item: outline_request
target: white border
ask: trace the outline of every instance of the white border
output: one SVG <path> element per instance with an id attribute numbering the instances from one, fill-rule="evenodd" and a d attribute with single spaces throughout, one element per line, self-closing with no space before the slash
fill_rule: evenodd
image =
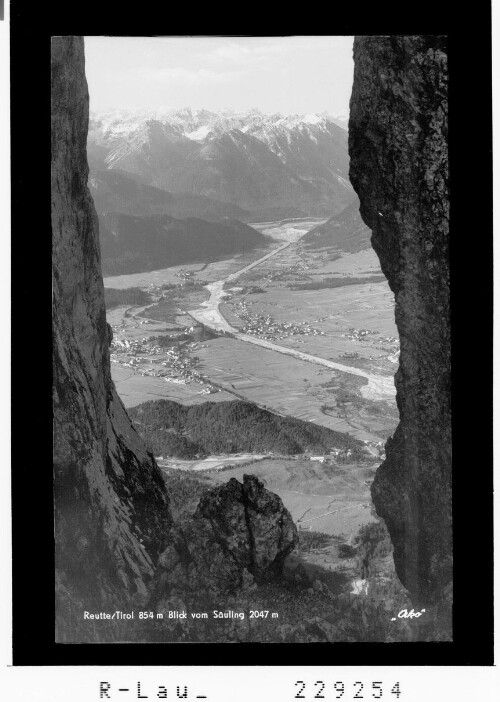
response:
<path id="1" fill-rule="evenodd" d="M 0 417 L 2 456 L 0 471 L 0 556 L 3 566 L 0 581 L 0 697 L 8 701 L 15 700 L 58 702 L 90 702 L 99 700 L 99 682 L 108 680 L 112 685 L 112 700 L 137 700 L 137 682 L 141 681 L 143 694 L 148 694 L 150 700 L 157 699 L 158 685 L 166 685 L 169 700 L 176 699 L 176 686 L 189 685 L 189 701 L 199 694 L 206 694 L 209 702 L 293 701 L 297 690 L 294 683 L 299 680 L 306 682 L 307 700 L 314 700 L 314 683 L 319 680 L 326 682 L 325 701 L 335 700 L 333 682 L 343 680 L 351 689 L 351 694 L 344 695 L 343 700 L 353 700 L 352 685 L 357 680 L 365 682 L 364 699 L 372 699 L 371 681 L 384 681 L 384 700 L 398 701 L 389 691 L 396 680 L 400 682 L 402 694 L 399 702 L 497 702 L 500 697 L 500 681 L 498 668 L 444 667 L 335 667 L 335 645 L 331 647 L 333 664 L 329 667 L 167 667 L 39 667 L 11 667 L 11 568 L 10 470 L 10 370 L 0 375 Z M 0 224 L 2 254 L 0 260 L 0 311 L 4 320 L 10 319 L 10 160 L 9 5 L 5 4 L 5 21 L 0 23 Z M 500 2 L 493 0 L 493 49 L 494 127 L 498 136 L 500 125 Z M 497 136 L 494 140 L 494 202 L 500 204 L 500 154 Z M 10 368 L 10 324 L 4 326 L 0 355 L 1 368 Z M 500 534 L 498 514 L 500 485 L 497 474 L 498 456 L 495 451 L 495 545 Z M 471 605 L 480 617 L 480 582 L 478 577 L 475 584 L 471 581 Z M 497 206 L 494 217 L 495 231 L 494 254 L 498 261 L 499 249 L 500 216 Z M 498 270 L 495 269 L 495 311 L 500 305 Z M 498 348 L 500 328 L 497 314 L 494 327 L 495 352 Z M 495 353 L 495 403 L 498 399 L 498 357 Z M 495 561 L 496 603 L 499 599 L 499 564 Z M 495 438 L 500 437 L 500 420 L 495 412 Z M 113 692 L 120 687 L 130 687 L 131 693 Z M 498 624 L 498 607 L 495 607 L 495 624 Z M 495 660 L 498 660 L 498 640 L 495 646 Z M 186 644 L 186 661 L 189 661 L 189 646 Z M 473 52 L 473 44 L 463 47 Z M 286 656 L 286 644 L 281 649 Z M 488 40 L 479 36 L 478 41 Z"/>
<path id="2" fill-rule="evenodd" d="M 105 681 L 111 684 L 108 699 L 129 702 L 137 700 L 137 683 L 141 682 L 141 695 L 148 695 L 149 702 L 157 701 L 159 686 L 166 686 L 170 702 L 177 700 L 176 688 L 188 687 L 187 702 L 196 702 L 196 695 L 205 695 L 208 702 L 296 702 L 295 694 L 303 687 L 295 685 L 298 680 L 306 684 L 304 702 L 315 702 L 314 696 L 318 691 L 317 681 L 325 682 L 324 702 L 336 702 L 334 683 L 342 680 L 347 691 L 341 698 L 343 702 L 352 702 L 359 687 L 353 684 L 359 680 L 364 686 L 362 693 L 365 702 L 374 700 L 372 682 L 382 682 L 382 702 L 498 702 L 498 670 L 494 668 L 440 667 L 338 667 L 334 665 L 334 643 L 332 647 L 332 666 L 299 668 L 278 666 L 216 667 L 105 667 L 9 668 L 10 695 L 3 699 L 43 702 L 100 702 L 100 683 Z M 395 682 L 400 682 L 401 695 L 397 698 L 391 691 Z M 118 692 L 119 687 L 129 688 L 130 692 Z M 186 645 L 186 658 L 189 659 L 189 645 Z"/>
<path id="3" fill-rule="evenodd" d="M 0 661 L 11 663 L 12 610 L 11 535 L 11 476 L 10 453 L 11 431 L 10 404 L 11 377 L 10 354 L 11 335 L 10 282 L 11 278 L 10 261 L 11 256 L 10 201 L 10 73 L 9 0 L 4 2 L 4 21 L 0 21 L 0 315 L 4 322 L 2 330 L 2 341 L 0 348 L 0 447 L 0 561 L 3 565 L 0 580 Z"/>

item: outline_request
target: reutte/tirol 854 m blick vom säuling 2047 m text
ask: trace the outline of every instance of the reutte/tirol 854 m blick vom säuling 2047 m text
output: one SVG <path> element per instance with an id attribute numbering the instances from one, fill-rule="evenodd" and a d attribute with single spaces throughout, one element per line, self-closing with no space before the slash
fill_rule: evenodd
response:
<path id="1" fill-rule="evenodd" d="M 224 611 L 214 610 L 210 612 L 196 612 L 176 611 L 159 612 L 145 611 L 136 611 L 125 612 L 121 611 L 109 612 L 95 612 L 83 611 L 83 618 L 86 620 L 138 620 L 189 619 L 244 619 L 248 617 L 250 619 L 279 619 L 279 613 L 268 610 L 251 610 L 248 612 L 228 610 Z"/>

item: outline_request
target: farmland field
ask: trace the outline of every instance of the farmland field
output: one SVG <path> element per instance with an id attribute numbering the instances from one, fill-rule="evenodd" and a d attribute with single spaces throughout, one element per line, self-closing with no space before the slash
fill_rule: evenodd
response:
<path id="1" fill-rule="evenodd" d="M 309 323 L 327 336 L 318 335 L 296 336 L 280 339 L 280 345 L 296 347 L 302 351 L 337 361 L 339 354 L 356 352 L 366 360 L 371 356 L 380 356 L 387 357 L 392 351 L 391 345 L 378 340 L 382 337 L 396 337 L 397 332 L 394 320 L 393 295 L 386 282 L 373 284 L 348 286 L 334 289 L 325 289 L 310 291 L 295 291 L 284 288 L 270 288 L 264 293 L 254 293 L 246 297 L 245 304 L 251 314 L 258 315 L 269 315 L 278 322 L 283 323 L 292 319 L 296 322 Z M 237 327 L 241 325 L 238 309 L 239 296 L 234 296 L 230 303 L 223 303 L 220 310 L 230 323 Z M 377 331 L 360 341 L 343 338 L 342 334 L 346 335 L 352 327 Z M 380 372 L 383 367 L 389 373 L 396 371 L 393 364 L 376 359 L 373 364 L 373 371 Z M 374 337 L 378 343 L 373 342 Z"/>
<path id="2" fill-rule="evenodd" d="M 371 513 L 371 502 L 369 486 L 374 473 L 374 466 L 356 465 L 329 466 L 316 461 L 295 459 L 285 460 L 266 459 L 245 467 L 238 467 L 207 475 L 209 479 L 215 485 L 226 481 L 233 477 L 241 481 L 244 474 L 256 475 L 264 484 L 266 488 L 279 495 L 299 529 L 310 529 L 339 537 L 346 541 L 351 541 L 363 525 L 377 520 Z"/>
<path id="3" fill-rule="evenodd" d="M 363 384 L 364 379 L 336 372 L 319 366 L 234 339 L 221 338 L 208 341 L 197 353 L 200 360 L 199 367 L 203 373 L 225 389 L 268 409 L 326 426 L 337 431 L 346 432 L 362 440 L 379 439 L 386 431 L 391 429 L 395 422 L 392 416 L 388 418 L 383 415 L 379 419 L 365 420 L 352 416 L 336 417 L 322 412 L 321 406 L 333 403 L 332 386 L 356 392 Z M 360 397 L 360 402 L 370 405 Z"/>
<path id="4" fill-rule="evenodd" d="M 361 527 L 378 522 L 371 507 L 370 486 L 377 464 L 365 465 L 356 464 L 328 465 L 317 461 L 291 457 L 278 459 L 266 458 L 250 464 L 197 474 L 204 484 L 204 489 L 224 483 L 233 477 L 241 482 L 245 474 L 255 475 L 262 481 L 266 488 L 279 495 L 292 517 L 299 530 L 300 537 L 298 546 L 289 558 L 289 567 L 293 568 L 299 565 L 305 569 L 311 579 L 321 577 L 333 591 L 346 592 L 364 582 L 360 578 L 359 563 L 354 550 L 345 554 L 345 548 L 355 544 Z M 378 564 L 385 576 L 393 576 L 394 566 L 390 557 Z M 191 513 L 196 507 L 196 498 L 190 505 Z M 165 476 L 167 484 L 172 471 L 166 471 Z"/>
<path id="5" fill-rule="evenodd" d="M 162 378 L 142 376 L 122 367 L 112 364 L 112 377 L 118 392 L 126 408 L 133 407 L 146 401 L 166 399 L 185 404 L 197 404 L 207 401 L 207 396 L 199 394 L 199 387 L 188 385 L 180 385 L 163 381 Z M 234 396 L 228 393 L 221 392 L 209 396 L 212 402 L 233 400 Z"/>

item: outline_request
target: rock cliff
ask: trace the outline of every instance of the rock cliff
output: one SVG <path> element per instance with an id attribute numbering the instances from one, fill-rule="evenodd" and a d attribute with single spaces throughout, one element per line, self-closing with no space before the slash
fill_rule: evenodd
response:
<path id="1" fill-rule="evenodd" d="M 281 574 L 285 558 L 294 548 L 298 541 L 298 532 L 289 512 L 284 506 L 280 497 L 266 489 L 256 476 L 244 475 L 242 484 L 233 478 L 219 487 L 209 490 L 201 499 L 193 518 L 177 525 L 172 531 L 169 547 L 160 555 L 159 565 L 165 569 L 160 578 L 162 597 L 167 591 L 199 597 L 202 592 L 211 595 L 233 592 L 251 582 L 263 583 L 274 580 Z"/>
<path id="2" fill-rule="evenodd" d="M 286 591 L 283 576 L 284 561 L 298 543 L 298 532 L 290 514 L 279 496 L 267 490 L 255 475 L 243 475 L 243 484 L 232 478 L 226 483 L 204 493 L 194 514 L 178 521 L 170 531 L 168 546 L 159 558 L 157 574 L 151 589 L 152 595 L 147 608 L 164 614 L 160 635 L 161 640 L 211 641 L 248 640 L 251 633 L 247 622 L 233 630 L 233 623 L 193 620 L 190 615 L 180 626 L 178 620 L 169 621 L 168 612 L 172 610 L 192 612 L 236 609 L 241 612 L 268 608 L 269 602 L 276 600 L 276 589 L 282 597 Z M 267 593 L 268 606 L 262 605 Z M 273 631 L 273 636 L 278 638 L 282 635 Z M 148 636 L 155 636 L 155 632 L 150 630 Z"/>
<path id="3" fill-rule="evenodd" d="M 400 366 L 396 376 L 397 401 L 401 423 L 385 448 L 387 457 L 378 470 L 372 488 L 372 496 L 377 512 L 386 522 L 394 547 L 394 559 L 398 575 L 417 604 L 451 603 L 452 558 L 449 259 L 449 206 L 447 138 L 447 52 L 445 38 L 438 36 L 394 36 L 390 37 L 357 37 L 354 44 L 355 67 L 349 127 L 350 179 L 361 201 L 360 213 L 372 232 L 372 243 L 396 300 L 395 314 L 401 342 Z"/>
<path id="4" fill-rule="evenodd" d="M 280 575 L 284 560 L 298 541 L 297 529 L 279 497 L 268 491 L 254 476 L 244 476 L 243 485 L 234 480 L 206 493 L 193 516 L 174 526 L 165 483 L 152 455 L 147 452 L 115 391 L 110 372 L 109 347 L 113 333 L 106 322 L 97 215 L 87 187 L 88 171 L 86 147 L 88 124 L 88 93 L 84 70 L 84 46 L 82 37 L 55 37 L 52 44 L 52 216 L 53 245 L 53 370 L 56 608 L 56 641 L 61 642 L 89 642 L 148 639 L 157 634 L 123 622 L 90 623 L 83 616 L 85 610 L 95 613 L 133 610 L 148 605 L 163 608 L 173 596 L 173 606 L 182 607 L 181 597 L 199 608 L 200 598 L 213 598 L 218 604 L 222 595 L 253 591 L 260 584 L 272 582 Z M 185 632 L 161 628 L 158 640 L 182 640 Z"/>
<path id="5" fill-rule="evenodd" d="M 263 484 L 255 475 L 244 475 L 242 484 L 233 478 L 227 483 L 207 493 L 201 500 L 193 518 L 209 520 L 216 542 L 227 546 L 227 551 L 242 568 L 246 568 L 258 581 L 272 578 L 281 573 L 284 559 L 294 548 L 298 541 L 297 529 L 288 510 L 284 506 L 280 497 L 264 488 Z"/>
<path id="6" fill-rule="evenodd" d="M 88 93 L 84 70 L 84 47 L 82 37 L 57 37 L 52 39 L 52 219 L 53 241 L 53 368 L 56 579 L 56 637 L 58 641 L 100 639 L 83 624 L 83 611 L 92 609 L 113 611 L 146 598 L 148 581 L 153 574 L 155 560 L 165 546 L 166 529 L 171 523 L 168 499 L 160 472 L 152 456 L 147 453 L 128 417 L 111 381 L 109 359 L 110 329 L 106 323 L 97 218 L 87 186 L 88 171 L 86 149 L 88 122 Z"/>

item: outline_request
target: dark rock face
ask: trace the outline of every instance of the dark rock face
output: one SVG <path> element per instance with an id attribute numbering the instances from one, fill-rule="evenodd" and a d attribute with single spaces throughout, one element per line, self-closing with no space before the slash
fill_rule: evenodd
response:
<path id="1" fill-rule="evenodd" d="M 55 37 L 52 44 L 52 218 L 53 240 L 53 383 L 57 641 L 100 639 L 81 622 L 83 609 L 119 609 L 122 604 L 147 599 L 147 581 L 153 576 L 155 560 L 165 547 L 166 530 L 171 521 L 168 499 L 160 471 L 133 428 L 111 380 L 108 347 L 110 339 L 106 321 L 96 212 L 87 188 L 88 171 L 86 149 L 88 122 L 88 95 L 84 69 L 84 47 L 82 37 Z"/>
<path id="2" fill-rule="evenodd" d="M 54 478 L 56 565 L 56 641 L 61 642 L 88 642 L 134 640 L 144 634 L 129 626 L 93 624 L 83 620 L 84 609 L 93 612 L 124 610 L 155 604 L 159 611 L 184 608 L 184 600 L 198 608 L 201 600 L 219 603 L 221 594 L 253 593 L 260 583 L 267 583 L 280 574 L 284 560 L 298 541 L 297 529 L 279 497 L 267 491 L 254 476 L 245 476 L 243 485 L 234 480 L 206 494 L 194 515 L 173 526 L 164 480 L 153 458 L 146 450 L 117 395 L 110 376 L 109 349 L 113 333 L 106 321 L 97 218 L 87 186 L 88 172 L 86 142 L 88 123 L 88 96 L 84 70 L 83 38 L 77 37 L 53 38 L 52 53 L 52 178 Z M 185 635 L 174 630 L 171 637 L 176 640 Z M 160 640 L 170 635 L 162 628 Z M 143 635 L 146 641 L 153 635 L 150 630 Z"/>
<path id="3" fill-rule="evenodd" d="M 451 602 L 452 562 L 450 369 L 449 264 L 449 214 L 447 128 L 447 55 L 445 38 L 430 36 L 357 37 L 354 46 L 355 69 L 349 128 L 350 179 L 361 200 L 361 216 L 373 232 L 372 243 L 396 300 L 396 320 L 401 342 L 400 367 L 396 376 L 397 400 L 401 422 L 386 448 L 387 458 L 378 471 L 372 487 L 372 497 L 378 513 L 385 520 L 394 545 L 394 559 L 398 575 L 417 604 Z"/>
<path id="4" fill-rule="evenodd" d="M 220 487 L 210 491 L 202 498 L 194 515 L 195 519 L 206 519 L 210 524 L 216 540 L 232 557 L 240 566 L 248 569 L 258 580 L 279 574 L 282 568 L 284 559 L 293 549 L 298 541 L 297 530 L 289 512 L 283 505 L 281 498 L 264 488 L 263 483 L 254 475 L 244 475 L 242 484 L 233 478 L 227 483 Z"/>
<path id="5" fill-rule="evenodd" d="M 211 597 L 247 589 L 255 584 L 274 580 L 281 574 L 285 558 L 294 548 L 298 541 L 298 533 L 290 514 L 279 497 L 265 488 L 260 480 L 252 475 L 244 475 L 242 484 L 234 478 L 219 487 L 209 490 L 201 499 L 193 518 L 174 527 L 169 538 L 169 545 L 159 558 L 161 572 L 156 589 L 156 599 L 168 596 L 195 597 Z"/>

